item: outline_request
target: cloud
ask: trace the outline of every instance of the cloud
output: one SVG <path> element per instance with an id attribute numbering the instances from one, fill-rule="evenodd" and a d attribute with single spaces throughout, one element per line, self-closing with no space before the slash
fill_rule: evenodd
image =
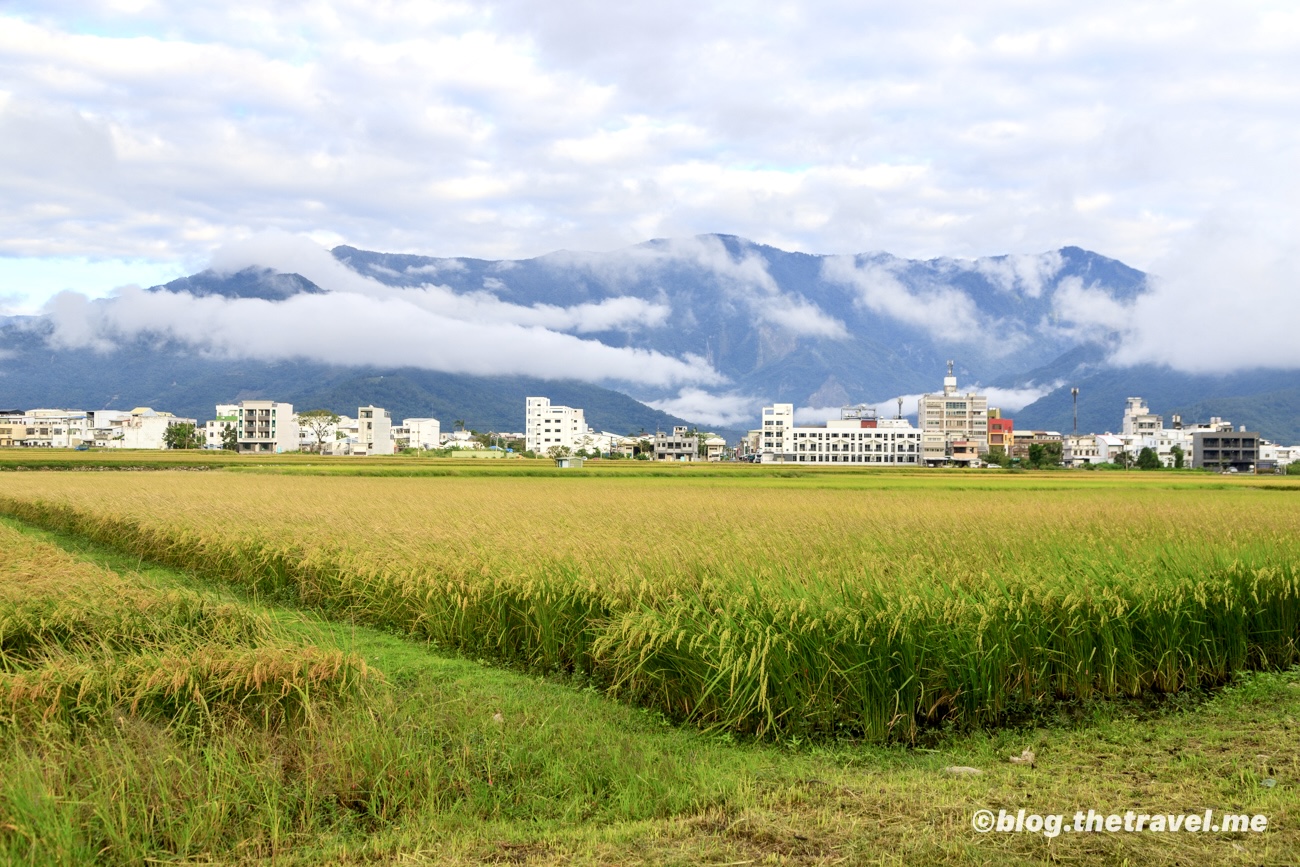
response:
<path id="1" fill-rule="evenodd" d="M 1056 382 L 1051 384 L 1031 384 L 1016 388 L 981 387 L 975 386 L 970 390 L 986 395 L 989 407 L 996 407 L 1006 412 L 1015 413 L 1059 388 L 1064 383 Z"/>
<path id="2" fill-rule="evenodd" d="M 506 323 L 582 333 L 653 328 L 664 324 L 672 309 L 664 305 L 628 295 L 568 307 L 540 304 L 527 307 L 502 301 L 492 292 L 506 287 L 500 279 L 487 278 L 482 292 L 458 293 L 445 286 L 426 284 L 416 287 L 394 287 L 362 274 L 338 260 L 312 240 L 282 232 L 268 232 L 222 247 L 214 255 L 210 267 L 219 273 L 233 273 L 249 267 L 271 268 L 282 272 L 299 274 L 328 291 L 350 292 L 376 299 L 399 300 L 447 318 L 473 322 Z"/>
<path id="3" fill-rule="evenodd" d="M 913 291 L 903 284 L 895 272 L 894 260 L 886 258 L 831 256 L 823 260 L 822 275 L 827 280 L 851 287 L 856 293 L 856 303 L 871 311 L 922 330 L 941 340 L 953 342 L 984 341 L 988 332 L 971 299 L 959 289 L 945 285 L 934 285 Z"/>
<path id="4" fill-rule="evenodd" d="M 611 285 L 657 279 L 683 266 L 699 269 L 729 299 L 748 308 L 755 319 L 794 335 L 843 339 L 849 337 L 846 325 L 800 295 L 783 291 L 769 272 L 766 262 L 756 251 L 743 247 L 735 256 L 716 235 L 680 239 L 671 239 L 624 249 L 614 254 L 597 255 L 565 251 L 545 257 L 545 261 L 560 268 L 582 268 Z"/>
<path id="5" fill-rule="evenodd" d="M 1295 265 L 1300 259 L 1300 246 L 1288 228 L 1237 209 L 1227 209 L 1201 224 L 1185 243 L 1158 263 L 1156 273 L 1148 278 L 1149 290 L 1129 303 L 1116 302 L 1099 289 L 1075 282 L 1057 291 L 1058 314 L 1064 326 L 1084 335 L 1112 339 L 1111 363 L 1122 366 L 1164 365 L 1186 372 L 1211 374 L 1266 367 L 1283 369 L 1300 368 L 1300 340 L 1295 339 L 1294 324 L 1300 320 L 1300 293 L 1296 292 Z"/>
<path id="6" fill-rule="evenodd" d="M 675 397 L 645 402 L 648 406 L 689 421 L 722 428 L 747 428 L 759 419 L 764 401 L 760 398 L 733 393 L 712 393 L 701 388 L 688 387 L 681 389 Z"/>
<path id="7" fill-rule="evenodd" d="M 335 364 L 407 365 L 451 372 L 484 375 L 523 374 L 547 379 L 568 378 L 594 382 L 624 382 L 656 387 L 721 383 L 725 379 L 704 360 L 688 355 L 678 359 L 656 351 L 614 347 L 570 334 L 638 327 L 664 321 L 667 309 L 638 298 L 617 298 L 565 308 L 547 305 L 532 307 L 508 304 L 485 292 L 461 296 L 444 287 L 392 288 L 348 268 L 311 241 L 274 232 L 221 249 L 211 262 L 214 271 L 234 272 L 255 265 L 300 274 L 327 291 L 323 294 L 300 294 L 281 301 L 205 296 L 122 287 L 109 298 L 95 302 L 74 291 L 59 293 L 45 307 L 53 328 L 48 340 L 53 346 L 107 351 L 119 343 L 146 336 L 179 341 L 212 356 L 269 360 L 304 358 Z"/>
<path id="8" fill-rule="evenodd" d="M 691 3 L 673 0 L 650 6 L 584 2 L 364 3 L 353 0 L 267 4 L 14 0 L 0 11 L 0 255 L 36 260 L 198 262 L 221 243 L 272 228 L 338 238 L 370 249 L 450 256 L 527 257 L 558 249 L 611 249 L 650 238 L 729 232 L 791 250 L 850 254 L 880 249 L 911 258 L 1023 253 L 1075 243 L 1165 275 L 1172 305 L 1217 307 L 1213 285 L 1166 262 L 1198 238 L 1196 227 L 1229 203 L 1284 237 L 1296 235 L 1295 135 L 1300 91 L 1300 12 L 1285 4 L 1181 3 L 1174 17 L 1162 6 L 1108 0 L 1062 7 L 996 0 L 977 6 L 938 0 L 903 5 Z M 794 291 L 766 299 L 760 275 L 743 275 L 742 286 L 802 333 L 834 335 L 836 322 Z M 1010 259 L 990 277 L 1027 295 L 1047 279 L 1034 261 Z M 1171 337 L 1147 330 L 1123 358 L 1179 358 Z M 1234 364 L 1273 363 L 1283 352 L 1257 338 L 1233 345 Z M 1232 334 L 1249 334 L 1250 314 L 1227 308 Z M 887 285 L 872 298 L 884 310 L 895 310 Z M 69 285 L 76 280 L 54 280 L 35 301 Z"/>
<path id="9" fill-rule="evenodd" d="M 1060 271 L 1065 264 L 1059 249 L 1041 254 L 1021 254 L 984 258 L 976 260 L 958 260 L 959 266 L 973 269 L 988 279 L 992 285 L 1001 290 L 1010 293 L 1018 291 L 1030 297 L 1039 298 L 1045 287 Z"/>

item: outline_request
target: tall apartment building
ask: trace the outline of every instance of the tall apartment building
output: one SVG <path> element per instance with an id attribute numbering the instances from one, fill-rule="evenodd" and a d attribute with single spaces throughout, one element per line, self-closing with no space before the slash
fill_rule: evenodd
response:
<path id="1" fill-rule="evenodd" d="M 595 445 L 595 434 L 586 424 L 583 409 L 551 404 L 548 397 L 526 397 L 525 449 L 544 456 L 553 447 L 566 447 L 572 452 Z"/>
<path id="2" fill-rule="evenodd" d="M 794 424 L 794 411 L 793 404 L 779 403 L 762 409 L 762 427 L 759 433 L 758 451 L 764 461 L 784 459 L 794 454 L 793 434 Z"/>
<path id="3" fill-rule="evenodd" d="M 358 409 L 358 449 L 364 449 L 364 454 L 377 455 L 392 455 L 394 451 L 390 414 L 385 409 L 372 406 L 365 406 Z"/>
<path id="4" fill-rule="evenodd" d="M 291 404 L 268 400 L 247 400 L 237 403 L 237 450 L 241 453 L 278 453 L 296 451 L 299 447 L 299 427 Z"/>
<path id="5" fill-rule="evenodd" d="M 931 464 L 948 462 L 956 457 L 966 458 L 973 450 L 976 454 L 988 451 L 988 406 L 987 397 L 973 393 L 958 393 L 957 380 L 953 372 L 953 362 L 949 361 L 942 394 L 923 394 L 918 401 L 918 429 L 923 433 L 924 461 Z"/>

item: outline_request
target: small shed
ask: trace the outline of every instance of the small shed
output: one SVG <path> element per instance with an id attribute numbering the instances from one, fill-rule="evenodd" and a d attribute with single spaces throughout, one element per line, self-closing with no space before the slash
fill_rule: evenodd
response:
<path id="1" fill-rule="evenodd" d="M 583 457 L 565 456 L 555 458 L 555 464 L 557 468 L 581 468 L 584 463 Z"/>

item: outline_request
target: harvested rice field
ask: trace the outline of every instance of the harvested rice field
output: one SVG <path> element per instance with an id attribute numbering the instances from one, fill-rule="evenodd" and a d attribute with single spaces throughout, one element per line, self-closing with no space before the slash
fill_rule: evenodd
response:
<path id="1" fill-rule="evenodd" d="M 1011 863 L 1265 863 L 1300 840 L 1289 821 L 1300 773 L 1286 746 L 1300 713 L 1300 485 L 1195 474 L 1050 473 L 1013 474 L 607 468 L 578 472 L 387 462 L 341 465 L 283 460 L 144 472 L 6 471 L 0 501 L 6 568 L 0 587 L 0 853 L 25 863 L 275 859 L 301 863 L 385 859 L 438 863 Z M 976 833 L 975 810 L 1192 812 L 1197 807 L 1267 814 L 1266 833 L 1092 834 Z"/>

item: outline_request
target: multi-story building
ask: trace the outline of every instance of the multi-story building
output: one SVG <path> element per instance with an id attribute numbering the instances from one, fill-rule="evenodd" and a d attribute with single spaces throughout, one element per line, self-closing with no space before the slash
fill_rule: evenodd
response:
<path id="1" fill-rule="evenodd" d="M 11 424 L 9 437 L 14 445 L 33 447 L 73 448 L 92 441 L 89 414 L 83 411 L 62 409 L 33 409 L 22 414 L 21 419 L 15 419 Z"/>
<path id="2" fill-rule="evenodd" d="M 291 404 L 268 400 L 245 400 L 237 404 L 237 444 L 239 453 L 278 453 L 296 451 L 300 447 L 299 427 Z"/>
<path id="3" fill-rule="evenodd" d="M 215 406 L 215 418 L 206 422 L 203 427 L 204 443 L 204 448 L 218 450 L 225 448 L 226 430 L 233 430 L 238 424 L 238 404 L 219 404 Z"/>
<path id="4" fill-rule="evenodd" d="M 954 443 L 964 443 L 960 453 L 963 457 L 972 445 L 977 453 L 988 452 L 988 405 L 986 396 L 973 393 L 958 393 L 956 377 L 950 360 L 942 394 L 923 394 L 918 401 L 918 429 L 923 433 L 924 463 L 931 465 L 955 462 Z"/>
<path id="5" fill-rule="evenodd" d="M 24 421 L 24 412 L 20 410 L 0 410 L 0 447 L 10 447 L 21 446 L 23 438 L 26 434 L 26 425 Z"/>
<path id="6" fill-rule="evenodd" d="M 991 407 L 988 411 L 988 453 L 998 451 L 1010 457 L 1014 443 L 1014 420 L 1002 416 L 1000 410 Z"/>
<path id="7" fill-rule="evenodd" d="M 391 455 L 395 452 L 391 429 L 391 419 L 387 409 L 371 406 L 364 406 L 358 408 L 358 440 L 353 452 L 374 455 Z"/>
<path id="8" fill-rule="evenodd" d="M 88 435 L 96 447 L 156 450 L 166 448 L 166 430 L 174 424 L 193 424 L 198 431 L 197 420 L 190 418 L 179 418 L 168 412 L 158 412 L 149 407 L 137 407 L 128 412 L 117 410 L 99 410 L 88 413 L 90 417 Z"/>
<path id="9" fill-rule="evenodd" d="M 439 420 L 434 418 L 408 418 L 403 420 L 402 427 L 407 428 L 408 447 L 420 449 L 436 449 L 440 447 L 441 428 Z"/>
<path id="10" fill-rule="evenodd" d="M 1243 425 L 1240 431 L 1195 431 L 1192 435 L 1193 448 L 1192 463 L 1194 468 L 1239 472 L 1254 472 L 1259 459 L 1259 434 L 1245 431 Z"/>
<path id="11" fill-rule="evenodd" d="M 699 441 L 696 436 L 688 432 L 688 428 L 684 426 L 675 426 L 670 434 L 658 432 L 654 439 L 654 460 L 661 461 L 693 462 L 699 459 Z"/>
<path id="12" fill-rule="evenodd" d="M 793 440 L 794 416 L 794 404 L 778 403 L 762 409 L 762 426 L 757 450 L 763 462 L 792 459 L 794 454 Z"/>
<path id="13" fill-rule="evenodd" d="M 781 426 L 782 438 L 789 441 L 789 452 L 768 451 L 765 447 L 761 454 L 763 463 L 776 462 L 897 465 L 916 466 L 921 459 L 921 432 L 902 419 L 879 419 L 869 407 L 846 407 L 841 410 L 841 417 L 816 426 Z M 768 413 L 773 407 L 764 408 L 765 425 L 768 419 L 786 421 L 784 413 Z M 764 428 L 764 437 L 769 429 L 776 430 L 776 425 Z"/>
<path id="14" fill-rule="evenodd" d="M 1125 436 L 1153 436 L 1158 434 L 1164 427 L 1162 416 L 1151 413 L 1144 400 L 1139 397 L 1127 397 L 1123 420 L 1121 434 Z"/>
<path id="15" fill-rule="evenodd" d="M 1064 453 L 1063 436 L 1059 432 L 1038 430 L 1018 430 L 1013 432 L 1013 446 L 1010 454 L 1014 458 L 1025 462 L 1029 459 L 1031 446 L 1036 445 L 1046 446 L 1050 445 L 1059 446 L 1062 451 L 1062 457 L 1064 463 Z"/>
<path id="16" fill-rule="evenodd" d="M 1103 456 L 1104 444 L 1099 444 L 1098 435 L 1092 434 L 1068 435 L 1063 438 L 1062 445 L 1062 464 L 1067 467 L 1078 468 L 1086 465 L 1102 463 L 1107 459 Z"/>
<path id="17" fill-rule="evenodd" d="M 594 433 L 585 421 L 583 409 L 551 404 L 548 397 L 526 397 L 525 449 L 541 455 L 553 448 L 566 448 L 573 452 L 585 447 L 583 437 L 595 437 Z"/>

